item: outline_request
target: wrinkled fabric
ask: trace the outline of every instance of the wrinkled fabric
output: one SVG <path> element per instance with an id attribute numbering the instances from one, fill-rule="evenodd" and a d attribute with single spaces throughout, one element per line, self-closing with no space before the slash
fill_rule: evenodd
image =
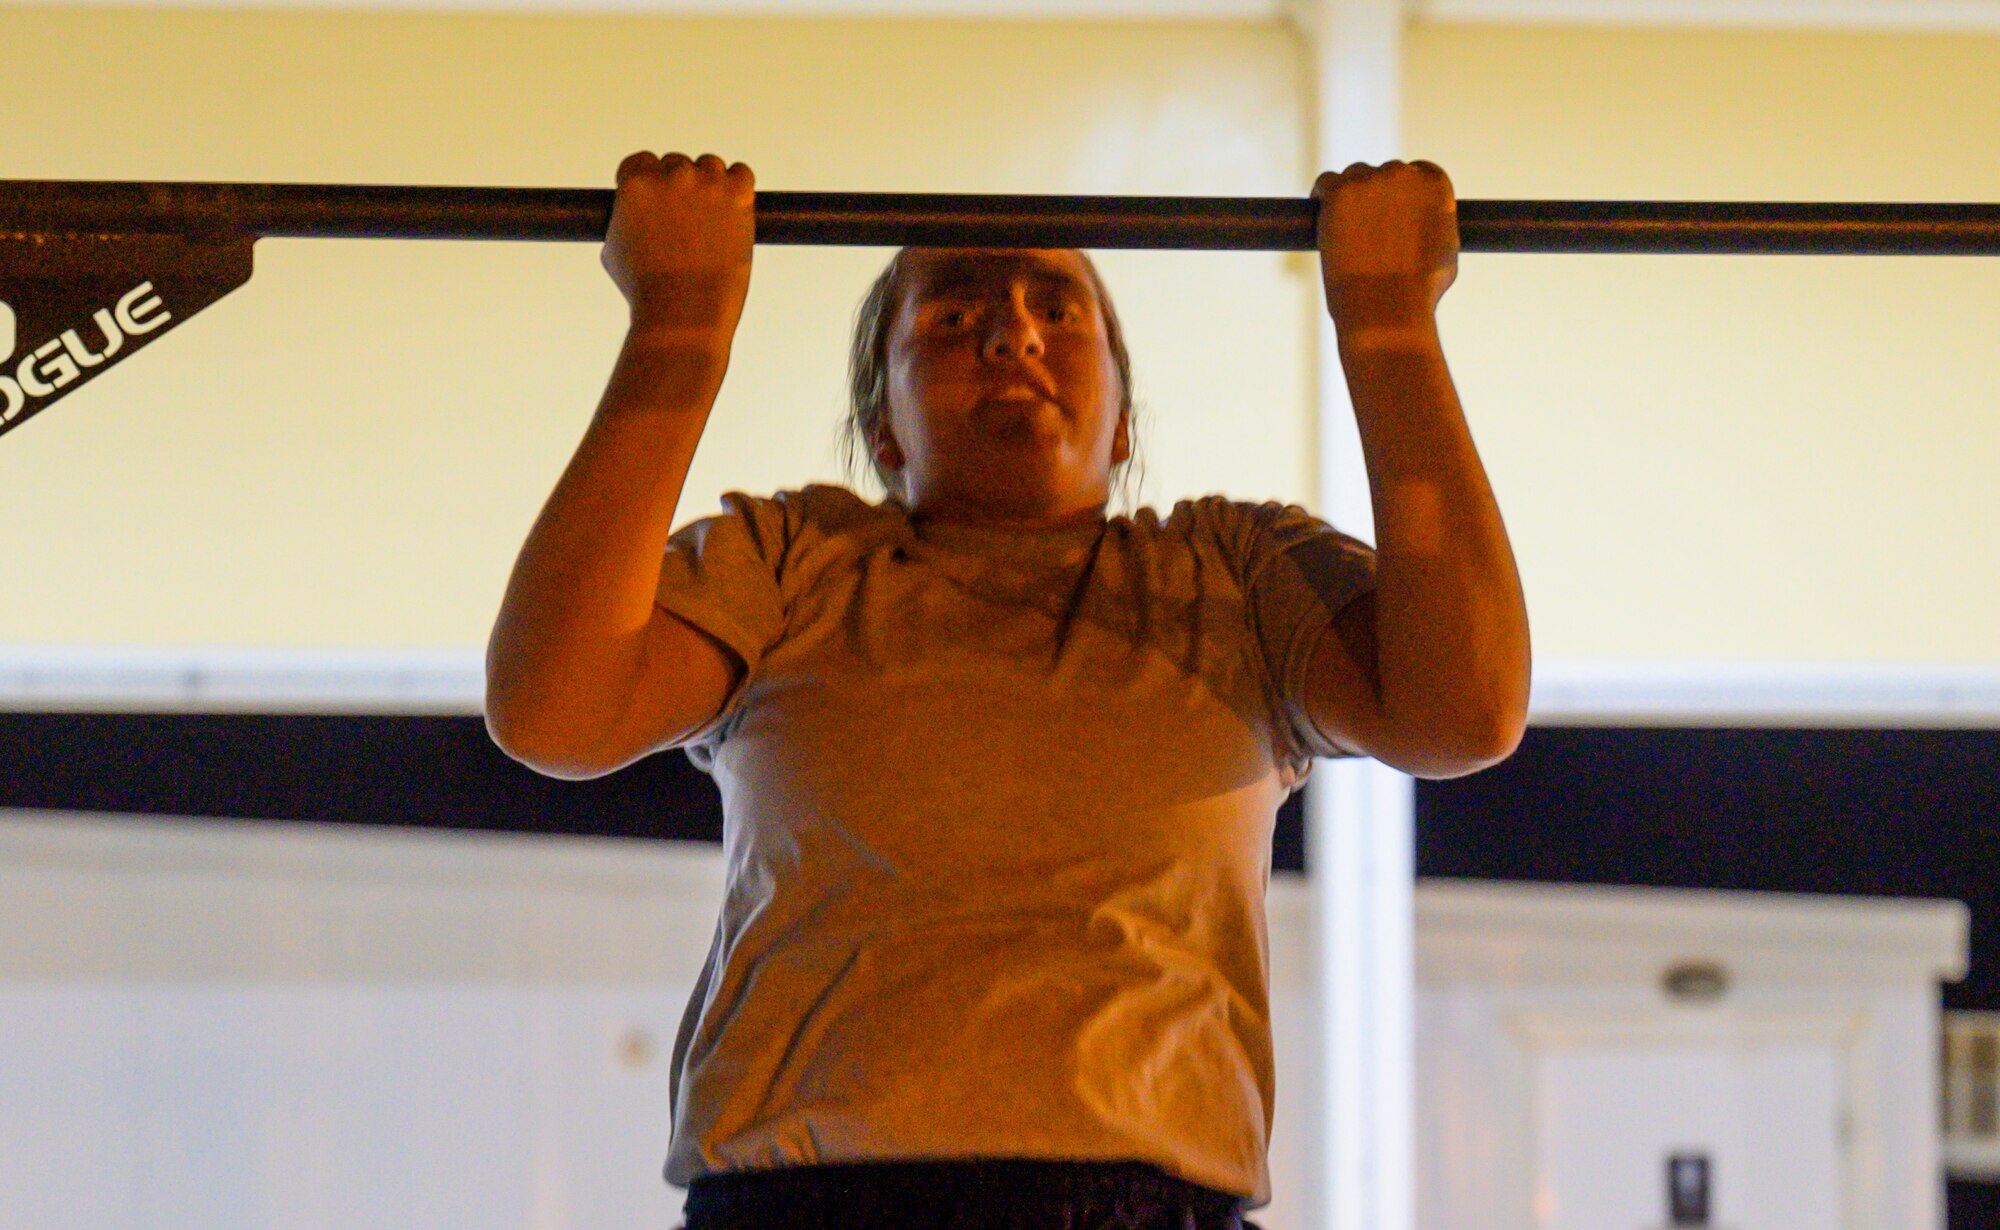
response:
<path id="1" fill-rule="evenodd" d="M 1069 1163 L 993 1160 L 952 1163 L 901 1163 L 810 1166 L 712 1176 L 694 1181 L 685 1209 L 685 1230 L 1258 1230 L 1242 1220 L 1242 1198 L 1173 1179 L 1157 1168 L 1135 1163 Z"/>
<path id="2" fill-rule="evenodd" d="M 676 532 L 663 563 L 658 603 L 726 644 L 745 668 L 724 709 L 686 744 L 723 794 L 727 880 L 722 913 L 674 1050 L 669 1181 L 775 1167 L 898 1159 L 1025 1158 L 1147 1162 L 1181 1179 L 1263 1203 L 1273 1097 L 1264 903 L 1275 809 L 1317 756 L 1342 751 L 1304 705 L 1307 662 L 1338 610 L 1373 585 L 1373 554 L 1298 508 L 1208 499 L 1062 530 L 1028 532 L 924 523 L 893 502 L 869 504 L 841 488 L 815 487 L 766 499 L 728 496 L 723 513 Z"/>

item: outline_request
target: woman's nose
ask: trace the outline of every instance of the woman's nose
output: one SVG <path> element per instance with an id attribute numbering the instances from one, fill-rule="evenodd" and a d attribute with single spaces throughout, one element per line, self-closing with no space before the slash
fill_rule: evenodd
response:
<path id="1" fill-rule="evenodd" d="M 1016 359 L 1029 356 L 1040 356 L 1043 352 L 1043 343 L 1033 316 L 1022 304 L 1014 303 L 993 314 L 992 323 L 985 341 L 985 356 L 990 359 Z"/>

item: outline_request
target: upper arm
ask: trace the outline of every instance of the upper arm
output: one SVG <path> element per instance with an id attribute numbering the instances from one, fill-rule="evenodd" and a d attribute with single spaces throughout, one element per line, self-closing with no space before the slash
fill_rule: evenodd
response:
<path id="1" fill-rule="evenodd" d="M 512 756 L 549 775 L 570 778 L 600 777 L 650 753 L 700 736 L 720 717 L 768 648 L 783 635 L 788 602 L 781 580 L 795 537 L 796 501 L 728 493 L 721 513 L 690 522 L 671 534 L 654 573 L 643 622 L 624 616 L 580 628 L 550 614 L 542 620 L 546 634 L 500 638 L 489 643 L 488 726 L 497 743 Z M 550 601 L 582 604 L 595 589 L 573 587 Z"/>
<path id="2" fill-rule="evenodd" d="M 632 751 L 631 759 L 677 744 L 704 728 L 721 713 L 747 672 L 743 660 L 719 639 L 657 604 L 645 631 L 639 669 L 633 683 L 623 741 Z"/>
<path id="3" fill-rule="evenodd" d="M 489 668 L 486 714 L 489 733 L 507 754 L 543 774 L 573 780 L 600 777 L 698 732 L 720 714 L 746 672 L 741 659 L 718 639 L 656 605 L 628 665 L 603 678 L 598 686 L 586 686 L 577 666 L 566 681 L 541 690 L 531 705 L 495 686 L 504 673 Z"/>
<path id="4" fill-rule="evenodd" d="M 1358 596 L 1339 609 L 1312 649 L 1306 674 L 1305 709 L 1314 726 L 1331 740 L 1353 753 L 1383 758 L 1377 749 L 1381 712 L 1375 643 L 1375 594 L 1371 591 Z"/>
<path id="5" fill-rule="evenodd" d="M 1377 608 L 1373 592 L 1360 596 L 1340 610 L 1313 649 L 1306 675 L 1305 709 L 1322 733 L 1340 745 L 1418 777 L 1446 778 L 1464 775 L 1490 766 L 1497 759 L 1490 754 L 1457 748 L 1435 714 L 1400 714 L 1384 703 L 1379 674 Z"/>
<path id="6" fill-rule="evenodd" d="M 786 599 L 778 576 L 792 540 L 785 495 L 765 500 L 732 493 L 724 497 L 724 514 L 693 522 L 676 532 L 663 556 L 651 616 L 644 629 L 636 665 L 626 687 L 613 741 L 624 762 L 690 740 L 721 716 L 769 645 L 781 634 L 786 618 Z"/>

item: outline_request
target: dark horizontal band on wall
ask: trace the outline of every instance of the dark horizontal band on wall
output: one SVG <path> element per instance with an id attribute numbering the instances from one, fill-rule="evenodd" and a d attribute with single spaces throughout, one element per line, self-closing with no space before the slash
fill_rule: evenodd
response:
<path id="1" fill-rule="evenodd" d="M 494 746 L 477 716 L 431 715 L 0 712 L 0 807 L 426 827 L 446 829 L 719 842 L 723 833 L 720 799 L 713 782 L 677 751 L 656 755 L 603 778 L 577 783 L 543 777 L 509 759 Z M 1295 795 L 1280 812 L 1273 862 L 1281 870 L 1303 870 L 1303 825 L 1300 798 Z"/>
<path id="2" fill-rule="evenodd" d="M 720 841 L 722 818 L 714 785 L 678 753 L 655 756 L 604 778 L 578 783 L 545 778 L 509 759 L 492 744 L 480 718 L 468 716 L 20 712 L 0 714 L 0 806 L 510 832 Z"/>
<path id="3" fill-rule="evenodd" d="M 1418 784 L 1416 865 L 1420 876 L 1959 899 L 1972 907 L 1972 972 L 1946 995 L 1953 1007 L 2000 1009 L 2000 827 L 2000 729 L 1849 730 L 1535 727 L 1513 759 L 1473 778 Z M 723 828 L 716 787 L 679 753 L 660 754 L 595 782 L 565 782 L 539 776 L 498 752 L 477 716 L 0 712 L 0 807 L 116 812 L 718 842 Z M 1301 796 L 1280 810 L 1272 856 L 1279 871 L 1305 869 Z"/>

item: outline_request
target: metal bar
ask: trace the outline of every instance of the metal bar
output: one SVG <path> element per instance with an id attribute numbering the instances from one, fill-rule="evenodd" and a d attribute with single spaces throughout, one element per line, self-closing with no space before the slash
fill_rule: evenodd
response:
<path id="1" fill-rule="evenodd" d="M 243 233 L 273 237 L 602 241 L 614 196 L 612 190 L 286 184 L 0 181 L 0 233 Z M 757 199 L 757 242 L 774 244 L 1313 250 L 1316 203 L 1309 198 L 1032 196 L 797 192 L 759 192 Z M 1457 204 L 1463 251 L 1563 253 L 2000 255 L 2000 204 L 1517 201 L 1465 200 Z"/>

